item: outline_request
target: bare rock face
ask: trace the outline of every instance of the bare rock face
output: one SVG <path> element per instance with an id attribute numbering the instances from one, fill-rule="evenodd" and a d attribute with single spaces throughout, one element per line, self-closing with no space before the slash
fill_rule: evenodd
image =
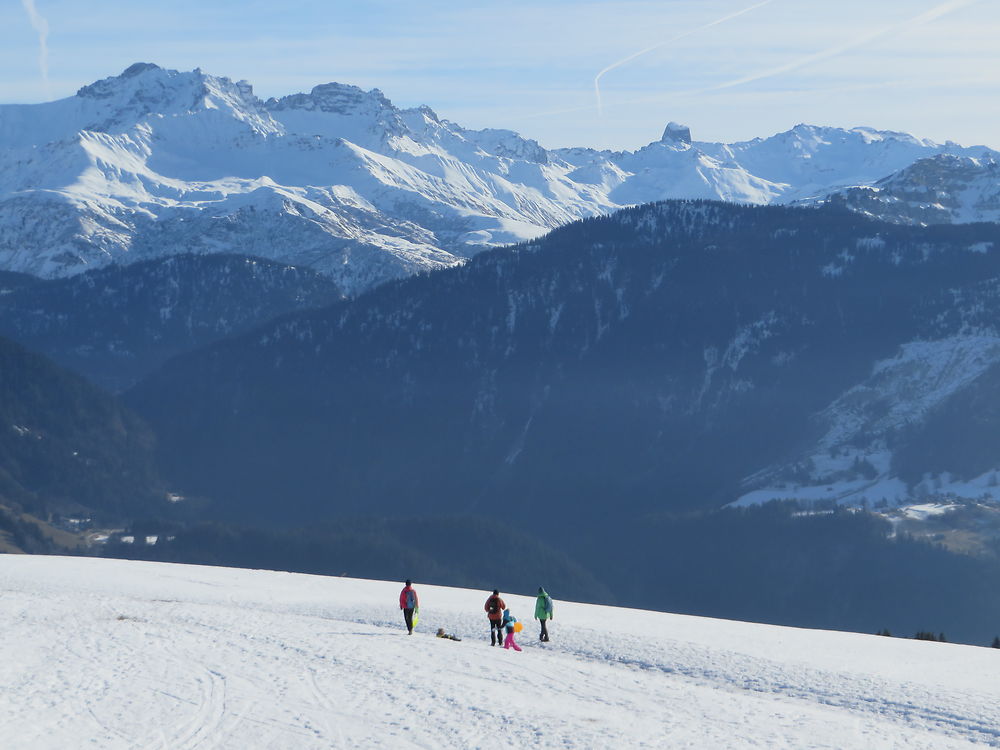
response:
<path id="1" fill-rule="evenodd" d="M 680 124 L 672 121 L 667 124 L 660 141 L 663 142 L 668 142 L 672 141 L 689 144 L 691 143 L 691 133 L 689 127 Z"/>

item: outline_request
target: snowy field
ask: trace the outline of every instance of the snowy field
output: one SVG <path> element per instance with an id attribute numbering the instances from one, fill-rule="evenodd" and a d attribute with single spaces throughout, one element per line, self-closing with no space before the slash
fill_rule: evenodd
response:
<path id="1" fill-rule="evenodd" d="M 421 597 L 421 621 L 413 637 L 406 634 L 397 605 L 401 583 L 218 568 L 92 559 L 0 555 L 0 729 L 5 750 L 96 748 L 522 748 L 950 748 L 1000 745 L 1000 650 L 852 634 L 785 628 L 570 603 L 557 600 L 550 644 L 538 643 L 532 598 L 503 593 L 514 614 L 526 622 L 521 653 L 490 647 L 483 604 L 489 592 L 415 585 Z M 463 637 L 462 643 L 433 637 L 438 626 Z"/>

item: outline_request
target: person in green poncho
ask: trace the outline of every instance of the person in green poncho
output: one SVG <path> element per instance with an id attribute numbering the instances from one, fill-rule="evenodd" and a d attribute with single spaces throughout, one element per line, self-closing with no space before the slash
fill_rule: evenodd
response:
<path id="1" fill-rule="evenodd" d="M 536 602 L 534 618 L 539 620 L 541 625 L 540 636 L 539 636 L 541 642 L 549 642 L 549 636 L 547 628 L 547 621 L 553 619 L 553 601 L 543 587 L 539 587 Z"/>

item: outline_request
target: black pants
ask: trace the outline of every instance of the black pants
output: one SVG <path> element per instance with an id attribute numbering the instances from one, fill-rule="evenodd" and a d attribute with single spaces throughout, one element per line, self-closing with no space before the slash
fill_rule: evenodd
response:
<path id="1" fill-rule="evenodd" d="M 541 619 L 540 622 L 541 627 L 540 636 L 540 640 L 548 640 L 547 621 L 546 619 Z"/>
<path id="2" fill-rule="evenodd" d="M 412 633 L 413 628 L 412 619 L 414 608 L 404 608 L 403 610 L 404 620 L 409 633 Z"/>
<path id="3" fill-rule="evenodd" d="M 491 633 L 491 645 L 502 644 L 504 639 L 503 632 L 503 627 L 501 619 L 494 620 L 490 619 Z"/>

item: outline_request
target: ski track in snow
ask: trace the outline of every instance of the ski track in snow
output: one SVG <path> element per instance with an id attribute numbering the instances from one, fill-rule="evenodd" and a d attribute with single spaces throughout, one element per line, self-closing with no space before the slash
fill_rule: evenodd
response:
<path id="1" fill-rule="evenodd" d="M 552 643 L 538 644 L 532 597 L 504 595 L 513 612 L 525 623 L 522 654 L 489 647 L 482 592 L 419 585 L 422 624 L 407 637 L 395 601 L 402 584 L 268 572 L 93 559 L 0 555 L 0 603 L 5 637 L 0 645 L 0 716 L 5 748 L 162 748 L 166 750 L 233 748 L 504 748 L 537 745 L 559 748 L 925 748 L 1000 747 L 1000 650 L 752 624 L 561 602 L 557 601 Z M 439 626 L 465 639 L 457 643 L 432 636 Z"/>

